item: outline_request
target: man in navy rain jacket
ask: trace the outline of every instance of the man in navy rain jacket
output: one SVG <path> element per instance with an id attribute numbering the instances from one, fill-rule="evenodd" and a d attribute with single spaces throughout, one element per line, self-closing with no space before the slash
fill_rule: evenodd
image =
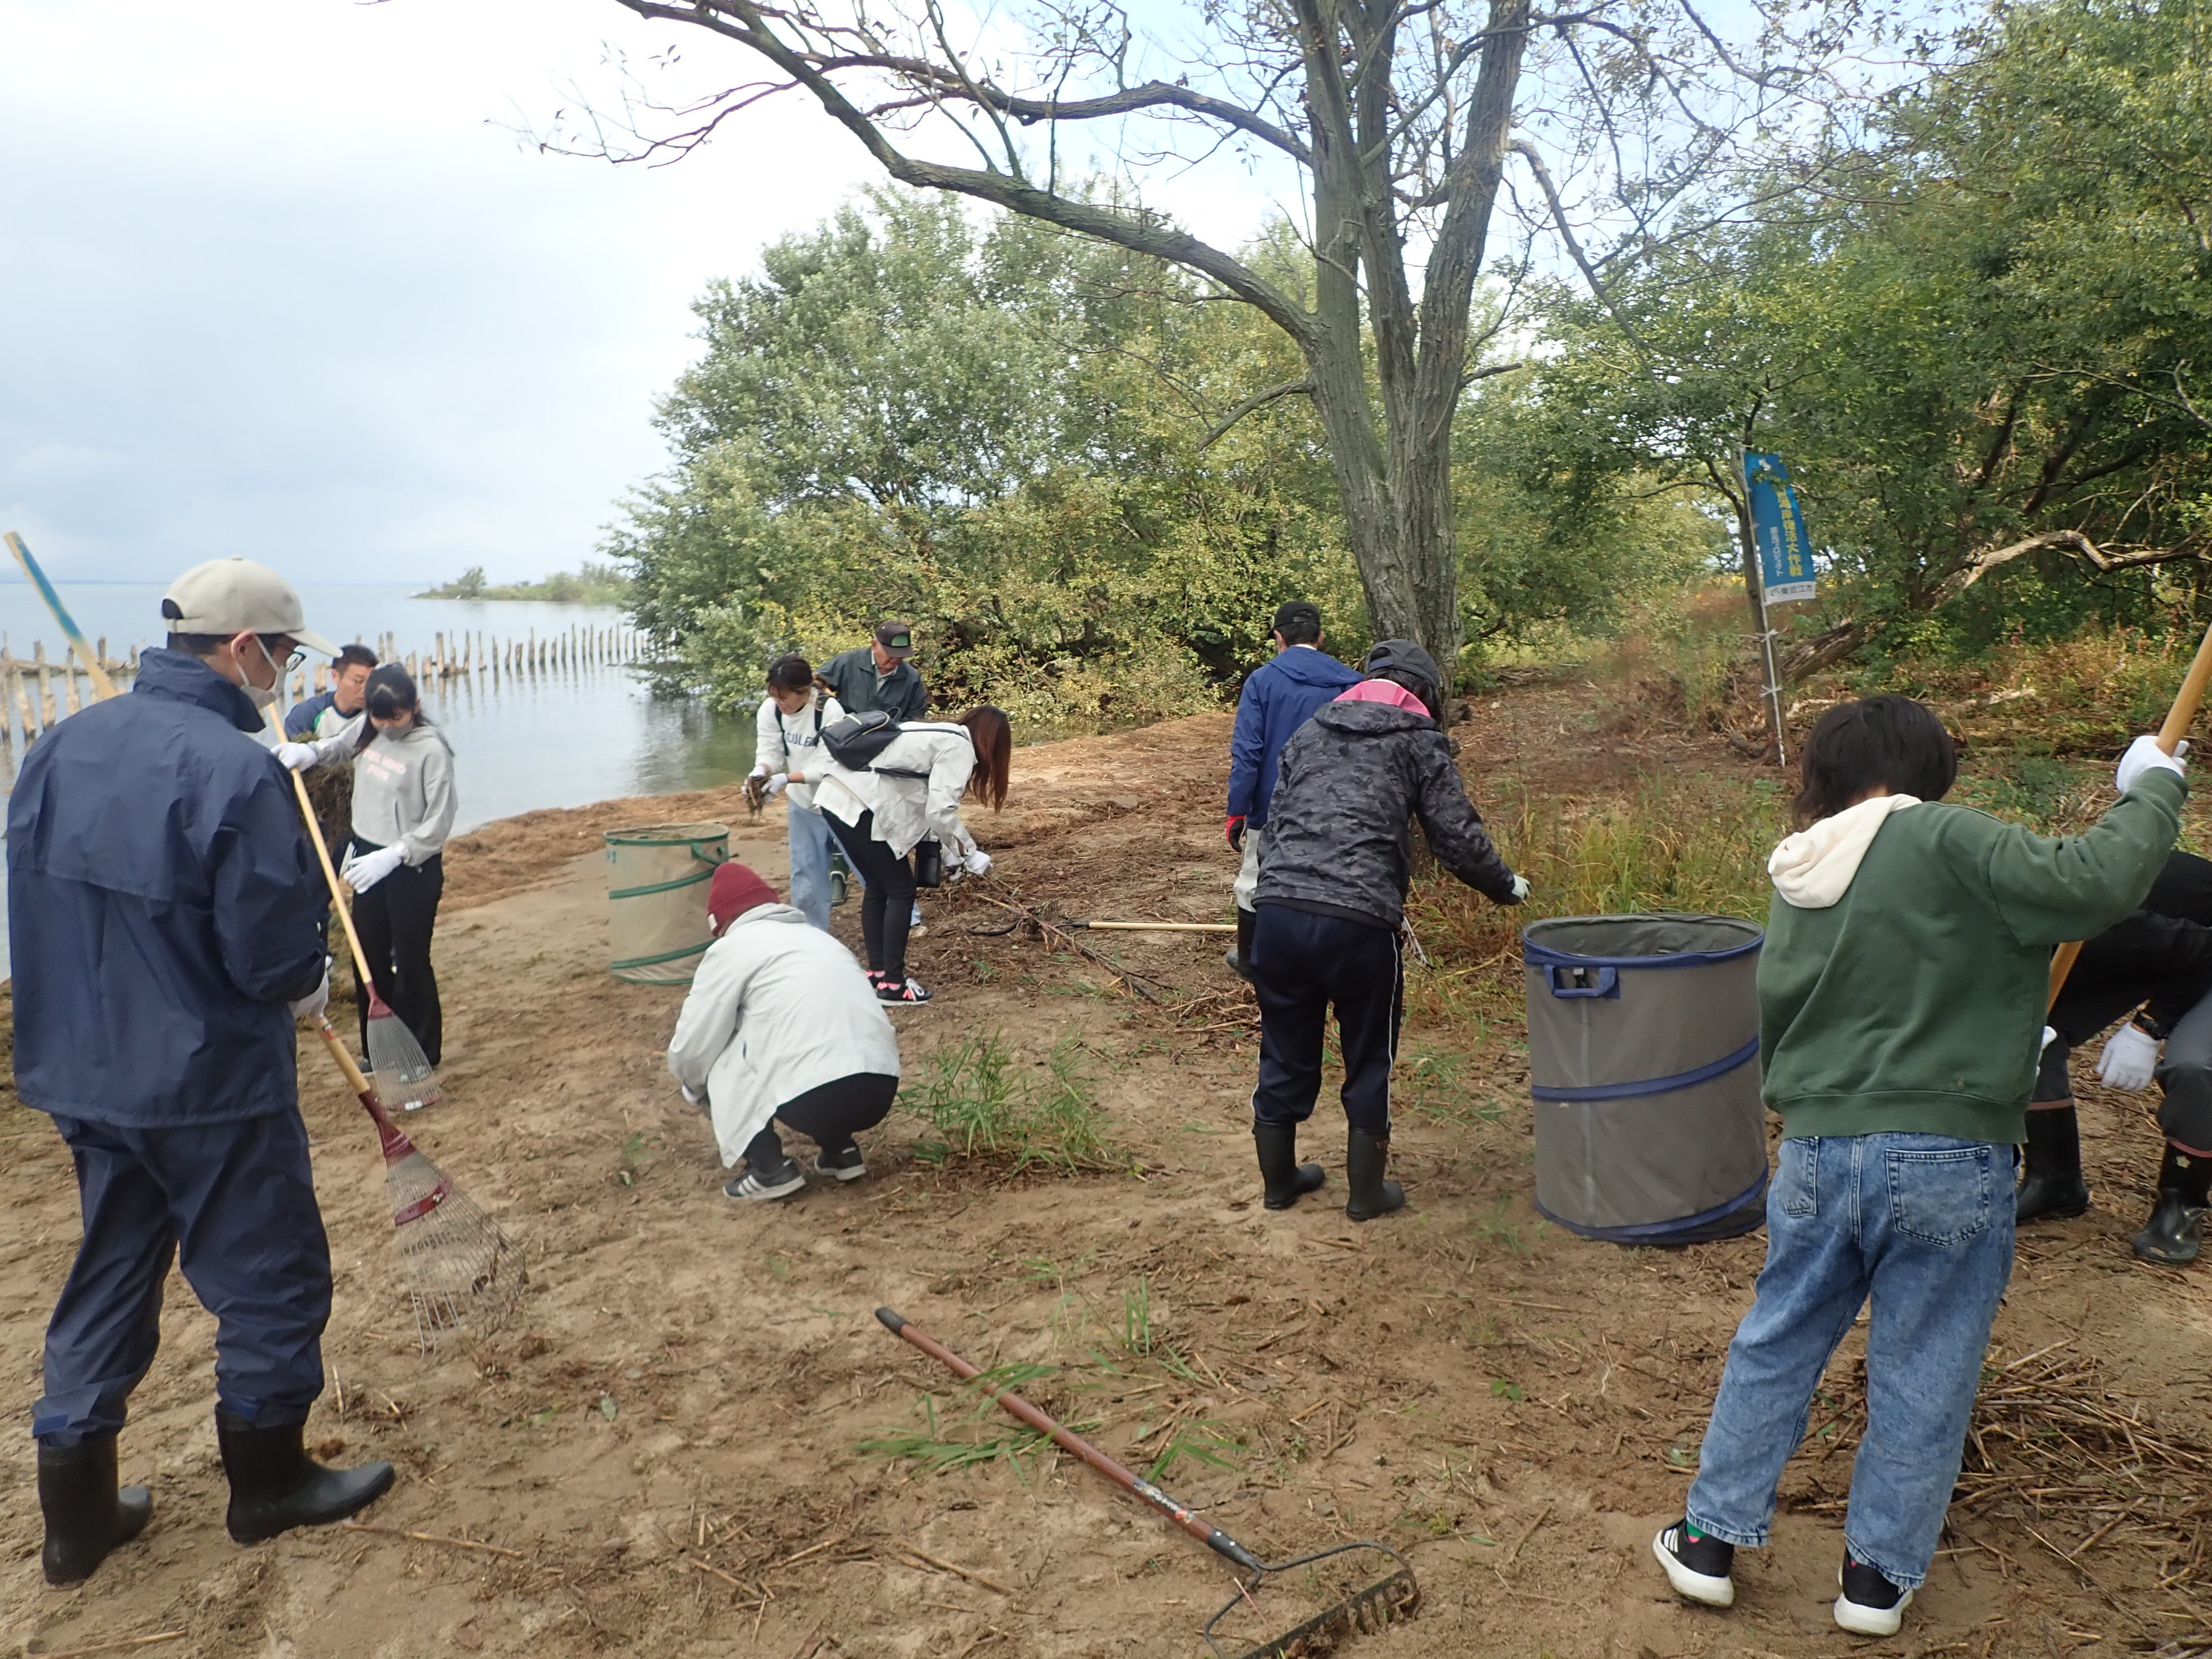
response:
<path id="1" fill-rule="evenodd" d="M 228 1526 L 240 1543 L 353 1514 L 391 1484 L 390 1465 L 326 1470 L 303 1453 L 303 1424 L 324 1383 L 319 1341 L 331 1308 L 331 1273 L 296 1092 L 295 1012 L 318 1013 L 329 992 L 316 868 L 283 764 L 253 734 L 297 646 L 331 648 L 305 628 L 298 596 L 275 572 L 243 560 L 219 560 L 185 573 L 163 600 L 171 648 L 145 652 L 131 692 L 63 720 L 29 749 L 9 804 L 7 828 L 16 1087 L 25 1104 L 49 1113 L 73 1156 L 80 1191 L 83 1238 L 46 1334 L 44 1395 L 33 1409 L 48 1582 L 76 1583 L 143 1527 L 151 1506 L 145 1487 L 117 1488 L 117 1443 L 130 1395 L 155 1360 L 163 1282 L 174 1256 L 199 1301 L 216 1317 L 217 1430 L 231 1490 Z"/>
<path id="2" fill-rule="evenodd" d="M 1226 957 L 1229 967 L 1248 980 L 1264 836 L 1264 832 L 1283 746 L 1321 706 L 1334 700 L 1361 678 L 1358 673 L 1319 649 L 1323 636 L 1319 610 L 1309 602 L 1291 601 L 1279 605 L 1273 625 L 1278 655 L 1248 676 L 1242 690 L 1232 737 L 1225 835 L 1230 848 L 1241 853 L 1243 862 L 1233 888 L 1237 913 L 1237 946 Z"/>

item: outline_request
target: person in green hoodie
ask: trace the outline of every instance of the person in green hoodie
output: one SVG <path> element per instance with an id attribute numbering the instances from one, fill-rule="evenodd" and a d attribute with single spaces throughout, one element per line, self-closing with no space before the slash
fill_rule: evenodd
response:
<path id="1" fill-rule="evenodd" d="M 2175 839 L 2186 791 L 2180 763 L 2139 738 L 2119 763 L 2120 800 L 2085 834 L 2046 839 L 1972 810 L 1938 804 L 1956 777 L 1954 745 L 1935 714 L 1911 699 L 1883 696 L 1841 705 L 1822 716 L 1803 750 L 1798 823 L 1768 864 L 1776 890 L 1759 975 L 1765 1100 L 1784 1120 L 1778 1167 L 1768 1194 L 1768 1257 L 1729 1352 L 1683 1517 L 1654 1539 L 1654 1552 L 1676 1593 L 1705 1605 L 1731 1606 L 1733 1549 L 1766 1543 L 1782 1469 L 1803 1437 L 1812 1394 L 1831 1355 L 1872 1294 L 1867 1358 L 1868 1426 L 1855 1461 L 1835 1623 L 1858 1635 L 1892 1635 L 1934 1559 L 1996 1310 L 2009 1276 L 2014 1242 L 2013 1173 L 2036 1068 L 2051 952 L 2061 942 L 2092 937 L 2141 904 Z"/>

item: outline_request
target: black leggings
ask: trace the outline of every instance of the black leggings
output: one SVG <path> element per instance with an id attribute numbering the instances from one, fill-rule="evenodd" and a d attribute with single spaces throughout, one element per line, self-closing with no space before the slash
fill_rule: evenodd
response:
<path id="1" fill-rule="evenodd" d="M 441 1009 L 430 956 L 435 917 L 442 890 L 442 854 L 412 866 L 403 864 L 352 901 L 353 919 L 379 995 L 417 1040 L 433 1066 L 441 1060 Z M 364 1053 L 368 1043 L 368 997 L 364 988 L 358 999 Z M 352 843 L 356 856 L 380 849 L 356 836 Z"/>
<path id="2" fill-rule="evenodd" d="M 833 833 L 866 884 L 861 908 L 863 939 L 870 970 L 900 985 L 906 980 L 905 956 L 917 883 L 909 859 L 897 854 L 873 836 L 873 812 L 862 814 L 857 824 L 847 825 L 830 812 L 823 815 Z"/>
<path id="3" fill-rule="evenodd" d="M 854 1146 L 854 1133 L 878 1125 L 889 1113 L 900 1082 L 896 1076 L 864 1073 L 841 1078 L 809 1091 L 778 1107 L 774 1116 L 791 1129 L 816 1141 L 825 1153 L 838 1153 Z M 779 1168 L 787 1160 L 773 1121 L 749 1142 L 744 1155 L 749 1169 L 757 1170 Z"/>

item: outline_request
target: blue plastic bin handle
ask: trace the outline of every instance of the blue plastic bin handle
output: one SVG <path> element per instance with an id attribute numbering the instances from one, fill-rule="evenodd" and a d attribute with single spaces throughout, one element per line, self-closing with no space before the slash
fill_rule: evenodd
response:
<path id="1" fill-rule="evenodd" d="M 1588 974 L 1589 970 L 1555 963 L 1548 969 L 1552 995 L 1559 999 L 1594 998 L 1613 998 L 1619 995 L 1618 970 L 1611 965 L 1596 969 L 1595 983 L 1579 985 L 1563 981 L 1562 975 Z"/>

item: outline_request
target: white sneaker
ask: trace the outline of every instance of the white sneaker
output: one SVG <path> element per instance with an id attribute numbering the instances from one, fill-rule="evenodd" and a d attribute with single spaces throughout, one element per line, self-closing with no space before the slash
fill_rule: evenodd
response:
<path id="1" fill-rule="evenodd" d="M 1684 1538 L 1682 1523 L 1677 1522 L 1664 1528 L 1654 1538 L 1652 1550 L 1674 1592 L 1690 1601 L 1717 1607 L 1731 1607 L 1735 1598 L 1732 1578 L 1724 1568 L 1719 1575 L 1698 1571 L 1677 1552 L 1687 1547 L 1706 1554 L 1724 1551 L 1732 1559 L 1733 1548 L 1716 1540 L 1699 1540 L 1692 1543 Z"/>
<path id="2" fill-rule="evenodd" d="M 1869 1565 L 1847 1559 L 1838 1574 L 1840 1593 L 1832 1608 L 1835 1623 L 1844 1631 L 1863 1636 L 1882 1637 L 1894 1635 L 1900 1628 L 1903 1613 L 1914 1598 L 1914 1590 L 1899 1589 Z"/>

